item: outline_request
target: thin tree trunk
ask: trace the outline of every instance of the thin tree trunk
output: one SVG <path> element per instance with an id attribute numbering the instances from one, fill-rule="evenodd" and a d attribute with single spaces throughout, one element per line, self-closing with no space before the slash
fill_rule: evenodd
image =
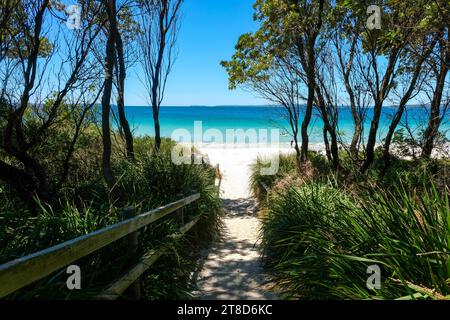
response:
<path id="1" fill-rule="evenodd" d="M 442 39 L 444 38 L 443 31 L 440 35 L 440 69 L 437 78 L 431 108 L 429 122 L 427 128 L 424 133 L 424 139 L 421 157 L 427 159 L 431 158 L 432 152 L 434 148 L 436 138 L 439 133 L 439 129 L 442 119 L 441 120 L 440 110 L 446 78 L 449 70 L 450 58 L 450 50 L 448 40 L 450 32 L 450 26 L 447 26 L 447 40 Z"/>
<path id="2" fill-rule="evenodd" d="M 317 24 L 314 31 L 306 37 L 306 57 L 302 51 L 303 44 L 300 44 L 300 59 L 303 60 L 303 65 L 306 72 L 308 92 L 307 103 L 304 117 L 301 128 L 301 135 L 302 139 L 301 150 L 301 156 L 300 160 L 303 165 L 308 160 L 309 140 L 308 130 L 312 117 L 313 108 L 315 96 L 316 83 L 315 79 L 316 61 L 316 54 L 315 49 L 316 41 L 323 24 L 323 18 L 324 0 L 319 0 L 319 1 L 318 15 L 319 13 Z"/>
<path id="3" fill-rule="evenodd" d="M 365 173 L 373 163 L 375 160 L 375 149 L 378 130 L 384 101 L 389 91 L 392 80 L 391 78 L 393 74 L 398 56 L 399 50 L 396 48 L 391 52 L 385 74 L 380 87 L 375 98 L 374 115 L 371 125 L 367 144 L 366 149 L 366 158 L 364 162 L 361 167 L 361 172 Z"/>
<path id="4" fill-rule="evenodd" d="M 359 147 L 360 140 L 362 132 L 362 120 L 358 111 L 358 108 L 356 104 L 355 94 L 353 90 L 350 78 L 350 75 L 353 67 L 354 59 L 356 52 L 357 43 L 359 38 L 359 33 L 355 32 L 353 38 L 349 51 L 349 60 L 345 64 L 341 51 L 342 49 L 339 44 L 339 35 L 336 40 L 335 45 L 341 71 L 345 88 L 349 97 L 351 112 L 354 124 L 354 132 L 350 146 L 350 153 L 355 159 L 358 157 Z"/>
<path id="5" fill-rule="evenodd" d="M 298 137 L 298 133 L 295 133 L 294 136 L 294 146 L 296 153 L 296 159 L 297 169 L 300 173 L 301 167 L 301 151 L 299 146 Z"/>
<path id="6" fill-rule="evenodd" d="M 432 104 L 431 105 L 430 117 L 429 122 L 427 128 L 424 133 L 424 142 L 422 152 L 422 158 L 430 159 L 433 151 L 436 138 L 439 132 L 439 128 L 441 124 L 440 107 L 442 100 L 443 91 L 445 83 L 445 79 L 448 72 L 448 69 L 444 66 L 442 66 L 443 69 L 441 73 L 437 82 Z"/>
<path id="7" fill-rule="evenodd" d="M 351 109 L 354 125 L 354 132 L 351 143 L 350 148 L 350 152 L 355 159 L 357 158 L 359 150 L 359 143 L 361 138 L 362 130 L 362 122 L 361 120 L 355 104 L 351 102 Z"/>
<path id="8" fill-rule="evenodd" d="M 430 45 L 430 47 L 424 52 L 416 63 L 411 81 L 407 91 L 402 98 L 396 113 L 392 121 L 388 131 L 384 145 L 383 152 L 383 169 L 381 175 L 383 178 L 386 173 L 390 165 L 390 149 L 393 137 L 406 109 L 406 106 L 410 99 L 417 84 L 423 64 L 430 54 L 434 48 L 436 44 L 437 39 L 434 39 Z"/>
<path id="9" fill-rule="evenodd" d="M 301 132 L 302 141 L 301 146 L 301 155 L 300 159 L 301 163 L 305 163 L 308 159 L 309 145 L 309 137 L 308 130 L 312 117 L 313 104 L 314 94 L 314 88 L 308 88 L 308 100 L 305 112 L 305 115 L 302 123 Z M 315 80 L 309 80 L 308 86 L 315 85 Z"/>
<path id="10" fill-rule="evenodd" d="M 116 22 L 116 11 L 115 0 L 109 0 L 105 3 L 109 24 L 109 30 L 106 48 L 105 65 L 105 82 L 102 100 L 102 138 L 103 144 L 102 167 L 104 178 L 110 190 L 113 190 L 115 183 L 115 179 L 112 171 L 111 164 L 112 143 L 111 140 L 110 115 L 111 107 L 111 100 L 113 81 L 114 58 L 115 48 L 114 49 L 115 41 L 114 25 Z"/>
<path id="11" fill-rule="evenodd" d="M 156 154 L 159 153 L 161 145 L 161 132 L 159 118 L 159 113 L 156 111 L 154 111 L 154 122 L 155 136 L 155 140 L 154 151 Z"/>
<path id="12" fill-rule="evenodd" d="M 327 126 L 324 126 L 323 131 L 323 137 L 325 148 L 327 158 L 330 163 L 333 159 L 332 157 L 330 145 L 328 137 L 328 131 L 326 127 Z"/>
<path id="13" fill-rule="evenodd" d="M 372 121 L 368 139 L 366 150 L 366 158 L 361 168 L 361 173 L 365 173 L 373 163 L 375 160 L 375 150 L 376 140 L 383 104 L 379 102 L 374 106 L 374 116 Z"/>
<path id="14" fill-rule="evenodd" d="M 340 167 L 339 150 L 337 138 L 336 127 L 335 123 L 330 123 L 330 118 L 328 114 L 324 95 L 321 90 L 319 86 L 316 87 L 317 99 L 317 104 L 321 113 L 321 116 L 324 123 L 324 130 L 323 132 L 325 145 L 326 147 L 327 157 L 333 164 L 333 168 L 337 171 Z M 320 81 L 324 91 L 323 91 L 328 98 L 330 100 L 324 84 Z M 328 137 L 328 133 L 330 134 L 331 144 L 330 143 Z"/>
<path id="15" fill-rule="evenodd" d="M 393 118 L 388 131 L 385 141 L 383 151 L 383 163 L 384 163 L 382 172 L 382 176 L 384 176 L 390 164 L 390 149 L 392 141 L 395 131 L 399 124 L 402 118 L 406 108 L 406 106 L 409 101 L 410 100 L 420 74 L 422 68 L 422 64 L 424 60 L 418 62 L 414 71 L 413 77 L 410 83 L 410 85 L 407 91 L 400 102 L 399 106 Z"/>
<path id="16" fill-rule="evenodd" d="M 120 124 L 124 134 L 126 145 L 127 155 L 128 159 L 134 161 L 135 158 L 134 153 L 134 146 L 133 137 L 128 120 L 127 121 L 125 110 L 125 103 L 124 101 L 125 89 L 126 69 L 124 55 L 123 42 L 119 31 L 116 24 L 115 31 L 115 40 L 117 53 L 118 65 L 119 65 L 118 72 L 119 76 L 118 87 L 118 96 L 117 100 L 119 119 Z"/>

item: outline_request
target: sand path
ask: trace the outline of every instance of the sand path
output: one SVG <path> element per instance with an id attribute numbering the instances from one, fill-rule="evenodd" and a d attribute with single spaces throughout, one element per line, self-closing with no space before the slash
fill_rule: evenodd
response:
<path id="1" fill-rule="evenodd" d="M 205 300 L 257 300 L 276 299 L 276 294 L 269 292 L 268 278 L 264 275 L 258 247 L 258 240 L 259 220 L 256 216 L 257 212 L 255 199 L 250 198 L 248 184 L 250 172 L 248 167 L 258 155 L 258 151 L 250 149 L 235 149 L 219 150 L 215 148 L 211 149 L 202 149 L 202 152 L 209 155 L 210 162 L 214 165 L 219 164 L 223 175 L 221 196 L 223 200 L 226 213 L 224 219 L 225 230 L 223 238 L 212 246 L 204 255 L 203 265 L 201 270 L 195 277 L 198 290 L 193 294 L 200 299 Z"/>

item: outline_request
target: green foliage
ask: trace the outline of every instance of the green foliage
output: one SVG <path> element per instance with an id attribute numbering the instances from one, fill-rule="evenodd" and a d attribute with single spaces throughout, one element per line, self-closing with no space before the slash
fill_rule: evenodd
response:
<path id="1" fill-rule="evenodd" d="M 276 181 L 285 176 L 290 175 L 294 175 L 297 169 L 296 162 L 296 156 L 292 154 L 293 155 L 280 155 L 279 160 L 279 169 L 276 175 L 261 175 L 261 170 L 269 163 L 271 159 L 266 159 L 258 158 L 256 162 L 251 166 L 250 187 L 254 196 L 257 197 L 260 202 L 263 202 L 266 196 L 266 193 L 261 184 L 265 184 L 266 186 L 270 188 L 274 185 Z"/>
<path id="2" fill-rule="evenodd" d="M 254 196 L 263 204 L 267 198 L 266 192 L 262 186 L 263 183 L 270 189 L 276 186 L 279 181 L 286 177 L 295 177 L 299 175 L 296 154 L 281 154 L 278 159 L 279 163 L 279 169 L 275 175 L 261 175 L 261 169 L 267 166 L 267 163 L 276 161 L 276 159 L 271 159 L 259 158 L 251 165 L 250 187 Z M 323 178 L 327 181 L 327 176 L 332 173 L 331 165 L 326 158 L 315 152 L 310 152 L 308 157 L 315 171 L 317 177 Z"/>
<path id="3" fill-rule="evenodd" d="M 355 175 L 351 160 L 341 156 L 343 167 L 339 173 L 333 173 L 323 155 L 310 154 L 314 173 L 312 179 L 304 179 L 304 173 L 298 173 L 295 168 L 295 156 L 283 156 L 278 175 L 271 177 L 260 176 L 261 159 L 253 165 L 251 182 L 255 193 L 259 196 L 263 191 L 258 182 L 264 181 L 271 189 L 268 201 L 264 194 L 259 198 L 263 206 L 262 244 L 266 267 L 287 298 L 334 299 L 408 299 L 427 298 L 442 299 L 450 294 L 450 223 L 450 198 L 449 181 L 450 163 L 445 160 L 409 161 L 394 158 L 388 171 L 381 182 L 378 176 L 383 163 L 379 157 L 366 177 Z M 378 264 L 382 270 L 382 289 L 378 291 L 368 290 L 366 284 L 368 278 L 367 267 Z"/>
<path id="4" fill-rule="evenodd" d="M 143 277 L 144 292 L 147 299 L 167 299 L 188 298 L 190 278 L 190 274 L 196 267 L 196 257 L 192 252 L 199 252 L 198 247 L 204 245 L 217 237 L 220 229 L 220 213 L 221 203 L 215 185 L 215 169 L 207 164 L 175 166 L 171 160 L 171 148 L 175 143 L 164 139 L 159 156 L 152 155 L 154 139 L 148 137 L 136 139 L 136 163 L 131 163 L 118 151 L 120 146 L 115 146 L 116 150 L 113 159 L 113 167 L 115 174 L 119 177 L 116 188 L 122 196 L 120 201 L 111 205 L 108 201 L 108 191 L 102 179 L 101 171 L 98 165 L 98 152 L 92 149 L 93 144 L 98 143 L 98 131 L 89 129 L 78 143 L 77 153 L 72 162 L 72 177 L 62 190 L 59 203 L 49 204 L 41 203 L 41 211 L 39 217 L 33 217 L 6 186 L 0 184 L 0 222 L 0 264 L 94 231 L 122 220 L 121 209 L 127 206 L 136 206 L 141 213 L 198 192 L 202 195 L 201 199 L 188 207 L 185 212 L 186 223 L 200 214 L 201 219 L 196 228 L 199 232 L 192 232 L 180 241 L 173 242 L 170 250 Z M 119 276 L 130 264 L 119 242 L 77 262 L 83 269 L 83 291 L 69 293 L 65 288 L 65 272 L 61 271 L 15 294 L 10 298 L 31 299 L 39 298 L 44 299 L 56 298 L 61 299 L 86 298 L 92 297 L 107 284 Z M 168 241 L 166 236 L 175 232 L 180 227 L 171 216 L 139 233 L 142 254 Z M 62 137 L 54 132 L 51 136 L 52 146 L 57 147 L 56 141 Z"/>
<path id="5" fill-rule="evenodd" d="M 243 85 L 258 86 L 267 82 L 273 75 L 274 71 L 277 67 L 277 60 L 289 56 L 291 50 L 295 51 L 299 49 L 295 47 L 298 41 L 303 37 L 307 37 L 315 25 L 318 15 L 323 13 L 319 11 L 319 6 L 317 2 L 312 2 L 302 1 L 299 3 L 295 1 L 263 0 L 257 0 L 254 5 L 255 12 L 254 19 L 259 22 L 260 26 L 256 32 L 241 35 L 235 48 L 236 50 L 230 61 L 222 61 L 221 64 L 226 70 L 229 76 L 229 85 L 232 90 L 238 86 Z"/>
<path id="6" fill-rule="evenodd" d="M 336 185 L 311 182 L 300 187 L 290 186 L 272 198 L 263 227 L 263 244 L 267 266 L 273 273 L 288 297 L 296 297 L 330 299 L 366 299 L 371 298 L 394 299 L 406 296 L 410 297 L 419 292 L 432 298 L 442 298 L 450 293 L 449 282 L 450 278 L 449 259 L 450 210 L 448 189 L 442 194 L 433 186 L 427 187 L 423 193 L 419 195 L 410 193 L 401 186 L 394 192 L 387 192 L 375 187 L 369 192 L 355 196 Z M 366 288 L 367 268 L 372 265 L 379 265 L 382 270 L 382 290 L 372 291 Z"/>

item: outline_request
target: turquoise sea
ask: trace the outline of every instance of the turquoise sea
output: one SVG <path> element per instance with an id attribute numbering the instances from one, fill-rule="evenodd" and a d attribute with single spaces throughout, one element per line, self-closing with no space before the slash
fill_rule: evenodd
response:
<path id="1" fill-rule="evenodd" d="M 244 130 L 255 129 L 257 133 L 261 129 L 280 129 L 280 143 L 289 143 L 291 138 L 287 133 L 288 125 L 283 108 L 268 106 L 222 106 L 212 107 L 202 106 L 182 107 L 169 106 L 161 108 L 160 117 L 162 137 L 172 137 L 175 130 L 180 129 L 188 130 L 193 136 L 195 122 L 202 121 L 202 133 L 210 129 L 219 130 L 225 138 L 227 130 L 235 130 L 240 129 Z M 125 111 L 135 134 L 139 136 L 148 135 L 154 135 L 151 107 L 140 107 L 128 106 Z M 407 122 L 409 127 L 417 133 L 425 126 L 428 118 L 428 110 L 423 107 L 409 107 L 402 121 L 402 126 Z M 339 117 L 339 132 L 344 141 L 351 139 L 353 131 L 353 124 L 350 109 L 345 107 L 340 110 Z M 322 133 L 323 124 L 316 110 L 310 128 L 310 135 L 311 143 L 319 143 L 323 142 Z M 384 137 L 396 108 L 388 107 L 384 109 L 380 125 L 379 136 L 380 142 Z M 449 119 L 445 119 L 441 130 L 450 140 L 450 126 Z M 373 114 L 373 109 L 368 109 L 365 127 L 367 133 Z M 203 139 L 204 143 L 214 142 L 214 140 Z"/>

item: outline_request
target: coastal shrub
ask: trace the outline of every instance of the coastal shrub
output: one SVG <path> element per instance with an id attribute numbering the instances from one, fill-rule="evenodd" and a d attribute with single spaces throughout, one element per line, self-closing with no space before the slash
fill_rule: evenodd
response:
<path id="1" fill-rule="evenodd" d="M 440 192 L 444 191 L 446 186 L 450 185 L 450 161 L 447 159 L 419 159 L 411 160 L 403 159 L 393 156 L 391 160 L 390 165 L 382 177 L 381 173 L 384 169 L 384 163 L 381 150 L 377 150 L 376 157 L 374 163 L 365 175 L 360 174 L 359 169 L 350 157 L 347 152 L 340 152 L 341 168 L 337 173 L 332 169 L 329 161 L 323 155 L 313 152 L 309 152 L 309 164 L 312 168 L 314 181 L 328 182 L 329 180 L 339 182 L 340 187 L 347 187 L 357 191 L 366 188 L 370 188 L 375 184 L 384 189 L 393 190 L 398 186 L 398 182 L 401 180 L 406 190 L 421 190 L 431 179 Z M 275 175 L 269 176 L 265 176 L 261 175 L 261 169 L 267 161 L 259 158 L 252 164 L 250 182 L 252 192 L 263 205 L 267 199 L 265 191 L 261 185 L 261 181 L 271 189 L 271 188 L 287 177 L 293 180 L 299 178 L 305 181 L 306 172 L 298 172 L 296 164 L 296 159 L 294 154 L 280 156 L 280 169 Z"/>
<path id="2" fill-rule="evenodd" d="M 262 175 L 261 173 L 263 168 L 267 167 L 267 163 L 269 163 L 270 158 L 263 158 L 259 157 L 251 166 L 250 187 L 254 196 L 263 204 L 266 199 L 266 192 L 262 186 L 263 183 L 265 185 L 270 189 L 280 180 L 287 176 L 298 176 L 299 174 L 295 153 L 291 153 L 287 154 L 279 154 L 279 169 L 275 175 Z M 325 176 L 331 173 L 331 168 L 329 163 L 325 157 L 315 152 L 310 152 L 309 157 L 312 167 L 316 173 Z M 275 159 L 271 160 L 275 162 Z M 301 171 L 299 175 L 302 175 Z"/>
<path id="3" fill-rule="evenodd" d="M 420 194 L 411 193 L 399 184 L 397 190 L 387 192 L 374 186 L 371 192 L 352 194 L 332 183 L 308 182 L 299 187 L 295 185 L 287 186 L 272 196 L 262 226 L 262 244 L 266 265 L 287 297 L 294 298 L 336 299 L 367 299 L 371 298 L 392 299 L 432 298 L 441 299 L 450 294 L 450 216 L 449 189 L 441 194 L 433 185 L 424 187 L 424 191 Z M 369 290 L 366 284 L 368 279 L 367 268 L 373 265 L 380 266 L 382 285 L 380 290 Z"/>
<path id="4" fill-rule="evenodd" d="M 92 174 L 72 181 L 63 191 L 58 203 L 40 203 L 40 211 L 38 216 L 33 216 L 22 203 L 13 197 L 13 191 L 7 189 L 5 185 L 0 185 L 0 195 L 4 200 L 0 205 L 0 264 L 89 233 L 122 220 L 121 211 L 123 207 L 133 206 L 144 212 L 196 193 L 201 193 L 201 199 L 188 207 L 185 211 L 185 221 L 188 222 L 196 216 L 201 215 L 200 221 L 193 231 L 180 241 L 171 240 L 170 250 L 142 277 L 144 299 L 168 299 L 189 298 L 190 286 L 190 274 L 196 267 L 198 247 L 206 244 L 218 236 L 220 229 L 221 202 L 215 185 L 215 169 L 206 163 L 199 165 L 173 165 L 170 156 L 172 141 L 164 139 L 159 156 L 152 154 L 153 138 L 136 138 L 136 162 L 130 162 L 117 152 L 114 153 L 112 162 L 117 181 L 116 189 L 121 195 L 120 200 L 111 204 L 100 170 L 96 165 L 91 166 Z M 76 262 L 83 269 L 83 290 L 68 292 L 65 286 L 66 275 L 64 269 L 14 294 L 10 298 L 31 299 L 58 299 L 87 298 L 92 297 L 129 267 L 130 262 L 120 241 Z M 168 217 L 140 232 L 140 255 L 168 241 L 167 236 L 175 232 L 180 227 L 173 215 Z M 81 159 L 87 163 L 91 159 Z"/>
<path id="5" fill-rule="evenodd" d="M 270 163 L 271 158 L 263 158 L 259 157 L 251 166 L 250 187 L 254 196 L 256 196 L 259 200 L 263 200 L 265 196 L 265 190 L 263 189 L 261 184 L 265 184 L 269 188 L 279 179 L 287 175 L 294 175 L 297 169 L 296 162 L 296 158 L 295 154 L 282 154 L 279 158 L 279 168 L 278 172 L 274 175 L 262 175 L 261 173 L 263 168 L 267 167 L 267 163 Z"/>

